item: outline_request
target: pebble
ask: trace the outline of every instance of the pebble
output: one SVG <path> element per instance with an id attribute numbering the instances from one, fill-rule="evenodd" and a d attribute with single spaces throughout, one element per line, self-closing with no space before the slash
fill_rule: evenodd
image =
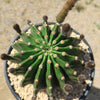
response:
<path id="1" fill-rule="evenodd" d="M 85 80 L 86 83 L 89 84 L 91 83 L 91 80 Z"/>

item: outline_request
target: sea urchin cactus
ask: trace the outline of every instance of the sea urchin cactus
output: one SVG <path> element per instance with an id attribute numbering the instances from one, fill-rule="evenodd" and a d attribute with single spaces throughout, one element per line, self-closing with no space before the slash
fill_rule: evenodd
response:
<path id="1" fill-rule="evenodd" d="M 9 60 L 14 63 L 18 63 L 18 67 L 14 68 L 11 68 L 9 71 L 13 74 L 15 75 L 22 74 L 24 75 L 24 79 L 22 80 L 20 85 L 23 86 L 27 85 L 28 83 L 32 83 L 34 88 L 33 93 L 33 98 L 31 99 L 35 100 L 38 89 L 41 88 L 46 87 L 48 95 L 50 99 L 51 100 L 53 99 L 52 92 L 55 87 L 58 86 L 65 92 L 63 93 L 71 93 L 73 90 L 73 86 L 67 82 L 70 81 L 71 81 L 83 83 L 85 81 L 86 77 L 83 75 L 78 75 L 77 72 L 80 68 L 85 68 L 85 66 L 86 65 L 86 67 L 92 67 L 94 66 L 93 62 L 86 63 L 88 64 L 84 64 L 84 61 L 80 59 L 85 55 L 84 51 L 82 51 L 78 45 L 80 42 L 84 37 L 84 35 L 80 35 L 80 38 L 69 37 L 72 31 L 72 29 L 69 24 L 64 24 L 62 27 L 62 32 L 61 29 L 61 25 L 57 23 L 55 24 L 54 25 L 52 29 L 49 26 L 47 21 L 48 17 L 46 16 L 43 17 L 44 21 L 41 30 L 37 29 L 39 28 L 37 27 L 30 22 L 32 21 L 28 21 L 31 31 L 30 33 L 24 32 L 21 31 L 19 25 L 17 24 L 12 27 L 19 33 L 21 40 L 23 41 L 17 41 L 11 46 L 19 52 L 17 53 L 16 53 L 12 56 L 10 56 L 6 54 L 2 54 L 1 57 L 4 60 Z"/>

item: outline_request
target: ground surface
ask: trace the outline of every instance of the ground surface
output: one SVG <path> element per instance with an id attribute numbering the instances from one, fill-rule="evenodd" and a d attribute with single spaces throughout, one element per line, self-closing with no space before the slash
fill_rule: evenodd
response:
<path id="1" fill-rule="evenodd" d="M 17 34 L 12 28 L 12 26 L 15 22 L 16 23 L 20 24 L 22 30 L 23 29 L 27 27 L 26 20 L 29 19 L 35 24 L 38 23 L 42 22 L 42 16 L 44 15 L 48 15 L 49 19 L 49 21 L 54 22 L 55 22 L 56 18 L 55 18 L 58 13 L 63 6 L 66 1 L 67 0 L 0 0 L 0 55 L 6 52 L 8 47 L 10 43 Z M 79 32 L 84 34 L 85 36 L 85 37 L 91 46 L 91 47 L 93 51 L 96 65 L 95 78 L 93 86 L 86 100 L 100 100 L 100 60 L 99 62 L 100 56 L 100 15 L 100 1 L 98 0 L 80 0 L 69 14 L 66 19 L 65 22 L 70 23 L 71 26 Z M 4 74 L 4 64 L 2 60 L 0 59 L 0 100 L 16 100 L 12 94 L 7 86 Z"/>

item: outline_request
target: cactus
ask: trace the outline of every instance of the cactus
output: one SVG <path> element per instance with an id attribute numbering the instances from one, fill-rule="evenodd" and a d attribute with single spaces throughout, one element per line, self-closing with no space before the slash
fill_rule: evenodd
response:
<path id="1" fill-rule="evenodd" d="M 44 21 L 41 30 L 39 30 L 36 26 L 31 23 L 31 21 L 28 21 L 31 31 L 31 33 L 23 32 L 21 30 L 18 24 L 16 24 L 12 27 L 19 33 L 20 37 L 23 41 L 18 41 L 13 44 L 12 47 L 18 51 L 18 53 L 16 53 L 12 56 L 10 56 L 6 54 L 2 54 L 1 57 L 4 60 L 9 60 L 14 63 L 18 63 L 18 67 L 14 68 L 11 68 L 9 71 L 13 74 L 15 75 L 22 74 L 24 75 L 24 78 L 19 85 L 24 86 L 31 82 L 32 83 L 34 88 L 32 100 L 36 100 L 36 95 L 38 91 L 39 87 L 40 88 L 46 87 L 49 98 L 52 100 L 53 98 L 52 92 L 55 87 L 58 86 L 65 92 L 63 93 L 71 93 L 73 90 L 73 86 L 70 84 L 68 84 L 68 81 L 72 81 L 81 83 L 81 84 L 85 82 L 86 78 L 85 75 L 78 75 L 77 72 L 80 68 L 84 69 L 85 67 L 87 68 L 88 67 L 92 68 L 96 65 L 93 64 L 95 63 L 91 61 L 84 63 L 84 61 L 80 59 L 83 58 L 83 57 L 85 53 L 86 52 L 82 51 L 78 45 L 84 37 L 84 35 L 80 35 L 80 38 L 75 38 L 70 36 L 72 29 L 69 24 L 64 24 L 62 27 L 62 32 L 61 29 L 61 25 L 57 23 L 55 24 L 54 25 L 52 29 L 50 29 L 50 28 L 47 21 L 48 17 L 44 15 L 43 19 Z"/>

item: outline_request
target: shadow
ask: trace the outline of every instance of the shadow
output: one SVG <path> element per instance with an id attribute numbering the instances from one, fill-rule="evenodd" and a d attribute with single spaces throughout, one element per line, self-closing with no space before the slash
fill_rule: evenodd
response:
<path id="1" fill-rule="evenodd" d="M 100 100 L 100 89 L 95 87 L 91 87 L 91 89 L 88 94 L 86 98 L 86 100 Z"/>

